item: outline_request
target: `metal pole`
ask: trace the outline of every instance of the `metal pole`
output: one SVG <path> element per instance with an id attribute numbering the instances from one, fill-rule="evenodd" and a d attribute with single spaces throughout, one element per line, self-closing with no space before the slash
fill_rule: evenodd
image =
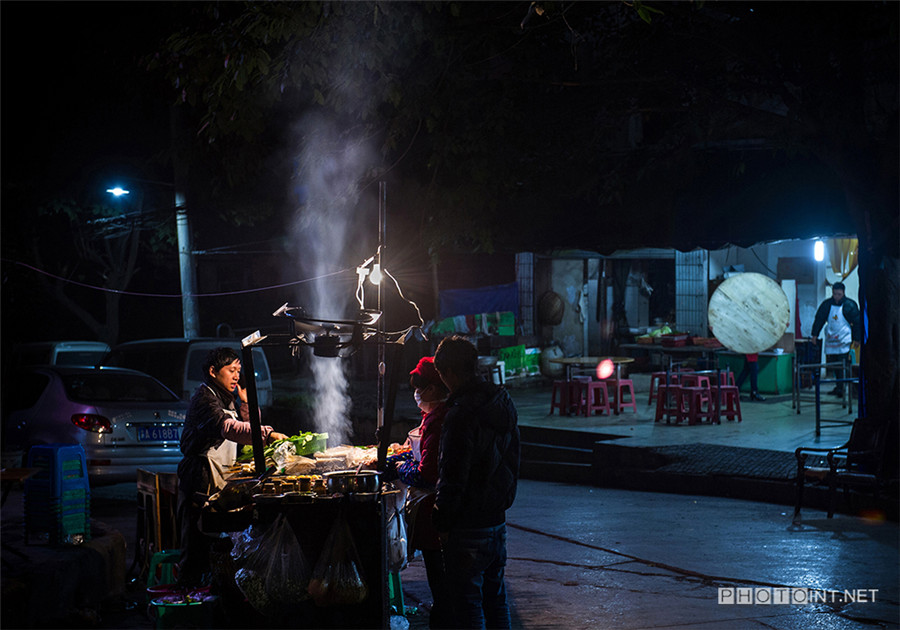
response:
<path id="1" fill-rule="evenodd" d="M 184 337 L 193 338 L 198 336 L 198 312 L 196 300 L 191 236 L 185 199 L 184 185 L 187 169 L 185 163 L 181 139 L 186 137 L 185 128 L 179 108 L 170 105 L 170 138 L 173 156 L 174 194 L 176 217 L 176 226 L 182 300 L 183 328 Z"/>
<path id="2" fill-rule="evenodd" d="M 378 401 L 377 426 L 379 430 L 384 426 L 385 379 L 385 357 L 384 322 L 385 316 L 383 310 L 383 293 L 382 284 L 384 276 L 377 286 L 377 309 L 382 313 L 377 322 L 378 338 L 377 351 L 378 370 L 377 381 Z M 375 262 L 381 268 L 383 260 L 383 252 L 385 237 L 386 191 L 386 182 L 379 182 L 378 234 L 378 245 L 376 253 Z"/>
<path id="3" fill-rule="evenodd" d="M 185 206 L 183 193 L 176 188 L 175 197 L 177 235 L 182 301 L 184 338 L 193 338 L 198 336 L 197 327 L 197 311 L 194 284 L 194 277 L 190 230 L 187 211 Z"/>
<path id="4" fill-rule="evenodd" d="M 244 376 L 248 401 L 249 421 L 251 428 L 251 438 L 253 449 L 254 461 L 257 478 L 266 471 L 265 459 L 258 402 L 258 395 L 252 351 L 253 346 L 245 344 L 242 348 L 242 372 Z"/>

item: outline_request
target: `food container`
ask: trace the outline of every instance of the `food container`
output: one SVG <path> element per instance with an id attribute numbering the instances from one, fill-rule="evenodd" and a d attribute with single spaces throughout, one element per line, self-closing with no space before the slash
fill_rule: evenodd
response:
<path id="1" fill-rule="evenodd" d="M 421 452 L 420 448 L 421 432 L 421 426 L 415 428 L 408 433 L 408 437 L 413 458 L 417 461 L 421 461 Z"/>
<path id="2" fill-rule="evenodd" d="M 378 501 L 377 500 L 379 493 L 375 492 L 370 493 L 353 493 L 349 495 L 351 501 L 356 502 L 363 502 L 365 503 Z"/>
<path id="3" fill-rule="evenodd" d="M 688 339 L 688 334 L 671 333 L 671 334 L 660 335 L 661 342 L 660 342 L 663 347 L 682 347 L 687 345 Z"/>
<path id="4" fill-rule="evenodd" d="M 378 491 L 380 475 L 377 471 L 371 470 L 356 471 L 354 470 L 345 470 L 341 471 L 335 471 L 324 474 L 324 478 L 327 492 L 331 494 L 340 493 L 373 493 Z"/>

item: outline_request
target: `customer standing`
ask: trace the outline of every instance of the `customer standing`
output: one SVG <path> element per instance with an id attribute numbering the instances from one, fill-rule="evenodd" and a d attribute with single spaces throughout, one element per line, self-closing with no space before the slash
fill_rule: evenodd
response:
<path id="1" fill-rule="evenodd" d="M 382 477 L 383 481 L 390 481 L 397 478 L 409 487 L 405 511 L 409 530 L 409 551 L 420 550 L 424 561 L 427 579 L 432 595 L 433 603 L 429 617 L 429 628 L 449 628 L 445 593 L 444 566 L 439 537 L 431 518 L 439 472 L 440 440 L 449 392 L 435 368 L 433 357 L 422 357 L 410 374 L 410 385 L 413 389 L 415 400 L 423 416 L 419 429 L 418 448 L 387 458 L 387 467 Z"/>
<path id="2" fill-rule="evenodd" d="M 751 391 L 749 400 L 754 401 L 765 401 L 765 398 L 759 394 L 758 387 L 758 375 L 759 371 L 758 364 L 758 354 L 745 354 L 745 364 L 735 383 L 738 389 L 740 389 L 745 379 L 749 376 L 750 380 L 750 385 Z"/>
<path id="3" fill-rule="evenodd" d="M 177 469 L 179 490 L 177 511 L 181 529 L 181 554 L 179 583 L 188 586 L 198 586 L 206 581 L 204 574 L 210 570 L 209 551 L 215 539 L 203 533 L 199 527 L 201 507 L 196 501 L 194 494 L 211 495 L 224 485 L 223 470 L 236 462 L 237 444 L 252 445 L 250 422 L 245 389 L 238 386 L 242 365 L 236 351 L 227 347 L 220 347 L 210 351 L 203 364 L 204 383 L 195 390 L 189 405 L 180 442 L 180 447 L 183 457 Z M 288 437 L 267 426 L 262 426 L 263 441 L 272 441 Z M 236 396 L 244 403 L 240 407 L 241 420 L 235 405 Z"/>
<path id="4" fill-rule="evenodd" d="M 438 482 L 432 518 L 441 539 L 449 606 L 454 618 L 453 626 L 461 628 L 510 628 L 510 618 L 505 586 L 506 544 L 505 512 L 515 499 L 519 467 L 519 434 L 516 408 L 507 391 L 482 379 L 478 373 L 477 348 L 464 338 L 455 336 L 442 340 L 435 353 L 434 364 L 450 392 L 442 430 Z"/>
<path id="5" fill-rule="evenodd" d="M 845 296 L 845 285 L 841 282 L 832 284 L 832 297 L 822 302 L 816 312 L 812 329 L 811 342 L 817 346 L 818 342 L 818 337 L 824 326 L 825 334 L 824 348 L 827 363 L 837 363 L 849 360 L 849 352 L 852 344 L 860 341 L 860 314 L 858 306 L 855 301 Z M 843 383 L 837 383 L 833 390 L 829 393 L 836 396 L 843 396 Z M 837 378 L 846 377 L 841 368 L 829 370 Z"/>

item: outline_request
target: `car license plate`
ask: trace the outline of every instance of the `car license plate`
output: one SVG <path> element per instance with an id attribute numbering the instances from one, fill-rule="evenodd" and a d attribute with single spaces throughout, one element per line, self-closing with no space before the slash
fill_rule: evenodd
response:
<path id="1" fill-rule="evenodd" d="M 180 427 L 138 427 L 138 441 L 180 441 Z"/>

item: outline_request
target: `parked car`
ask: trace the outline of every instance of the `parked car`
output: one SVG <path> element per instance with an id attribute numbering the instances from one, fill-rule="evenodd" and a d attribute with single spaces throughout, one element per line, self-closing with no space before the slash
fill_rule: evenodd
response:
<path id="1" fill-rule="evenodd" d="M 196 389 L 203 381 L 202 365 L 210 350 L 222 346 L 232 347 L 241 355 L 241 343 L 239 339 L 219 338 L 162 338 L 127 342 L 117 345 L 104 361 L 104 365 L 123 367 L 144 372 L 154 376 L 188 402 Z M 264 409 L 272 405 L 272 379 L 267 359 L 262 349 L 257 347 L 252 352 L 259 405 Z"/>
<path id="2" fill-rule="evenodd" d="M 95 366 L 100 364 L 103 359 L 110 351 L 110 346 L 106 343 L 94 341 L 46 341 L 19 344 L 13 348 L 13 369 L 33 365 L 80 365 Z"/>
<path id="3" fill-rule="evenodd" d="M 175 472 L 181 457 L 179 443 L 188 405 L 162 383 L 147 374 L 122 368 L 75 366 L 35 366 L 21 369 L 2 385 L 7 404 L 4 450 L 25 450 L 36 444 L 81 444 L 85 449 L 89 476 L 92 484 L 114 483 L 135 480 L 137 467 L 156 472 Z"/>

